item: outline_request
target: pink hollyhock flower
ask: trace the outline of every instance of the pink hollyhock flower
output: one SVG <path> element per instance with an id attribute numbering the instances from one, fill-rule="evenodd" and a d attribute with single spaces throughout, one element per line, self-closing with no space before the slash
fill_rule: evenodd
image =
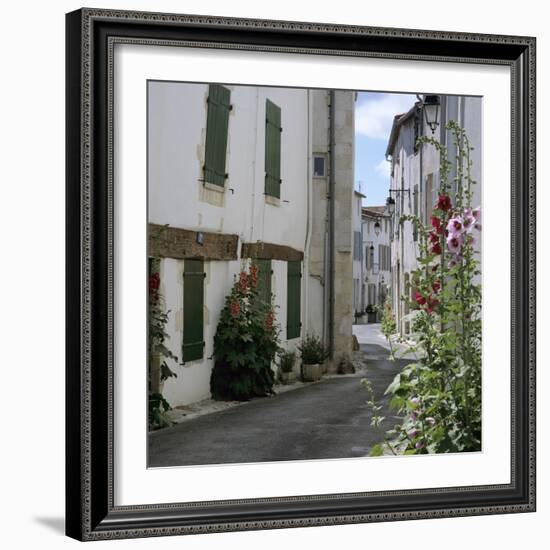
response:
<path id="1" fill-rule="evenodd" d="M 472 210 L 472 215 L 478 223 L 480 221 L 481 213 L 480 207 L 478 207 Z"/>
<path id="2" fill-rule="evenodd" d="M 449 251 L 454 253 L 456 254 L 460 253 L 463 242 L 463 237 L 459 234 L 455 234 L 457 235 L 450 234 L 448 238 L 447 239 L 447 244 Z"/>
<path id="3" fill-rule="evenodd" d="M 463 220 L 462 218 L 463 227 L 466 233 L 470 233 L 472 230 L 474 226 L 476 221 L 470 209 L 466 209 L 464 212 Z"/>
<path id="4" fill-rule="evenodd" d="M 414 429 L 407 432 L 407 434 L 409 438 L 415 438 L 418 432 Z"/>
<path id="5" fill-rule="evenodd" d="M 481 224 L 476 222 L 474 225 L 475 229 L 479 231 L 481 231 Z"/>
<path id="6" fill-rule="evenodd" d="M 424 447 L 424 443 L 422 441 L 418 441 L 417 443 L 416 441 L 415 447 L 416 449 L 420 449 Z"/>
<path id="7" fill-rule="evenodd" d="M 458 235 L 464 233 L 464 227 L 462 218 L 459 216 L 455 216 L 450 219 L 447 225 L 447 229 L 451 235 Z"/>

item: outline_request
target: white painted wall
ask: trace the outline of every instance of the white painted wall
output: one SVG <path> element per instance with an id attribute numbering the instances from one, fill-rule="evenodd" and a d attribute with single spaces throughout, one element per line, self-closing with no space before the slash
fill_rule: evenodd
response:
<path id="1" fill-rule="evenodd" d="M 308 119 L 307 90 L 237 86 L 229 86 L 233 108 L 230 112 L 226 168 L 228 175 L 224 192 L 205 190 L 201 181 L 204 158 L 208 85 L 167 82 L 149 82 L 149 222 L 190 229 L 237 234 L 245 242 L 263 241 L 287 245 L 304 250 L 306 226 L 303 214 L 306 210 L 308 166 Z M 265 117 L 265 105 L 267 97 L 281 108 L 282 125 L 281 154 L 281 199 L 278 207 L 267 203 L 264 195 Z"/>
<path id="2" fill-rule="evenodd" d="M 149 222 L 188 229 L 239 235 L 239 253 L 242 242 L 265 242 L 287 245 L 304 252 L 306 241 L 309 165 L 311 160 L 308 90 L 235 86 L 227 86 L 231 91 L 226 170 L 229 175 L 224 189 L 206 188 L 201 180 L 205 144 L 208 85 L 167 82 L 149 82 Z M 163 394 L 172 406 L 184 405 L 210 396 L 210 376 L 213 365 L 213 341 L 224 300 L 244 262 L 205 261 L 204 310 L 204 331 L 205 349 L 202 359 L 188 362 L 173 369 L 178 375 L 163 384 Z M 181 359 L 183 335 L 183 260 L 165 259 L 161 261 L 161 281 L 169 316 L 167 346 Z M 267 200 L 264 194 L 265 122 L 265 106 L 267 97 L 280 107 L 283 131 L 281 137 L 281 196 L 279 201 Z M 300 339 L 286 340 L 287 263 L 282 261 L 272 261 L 272 291 L 275 295 L 276 318 L 282 329 L 281 336 L 283 347 L 294 348 Z M 306 302 L 312 303 L 314 311 L 322 307 L 322 292 L 307 297 L 302 285 L 302 323 L 306 325 Z M 326 116 L 326 108 L 319 116 Z"/>

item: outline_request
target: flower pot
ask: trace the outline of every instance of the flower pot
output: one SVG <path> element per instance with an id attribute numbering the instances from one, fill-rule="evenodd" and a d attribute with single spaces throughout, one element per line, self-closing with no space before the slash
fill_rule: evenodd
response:
<path id="1" fill-rule="evenodd" d="M 315 381 L 319 380 L 322 376 L 323 372 L 323 365 L 319 363 L 315 364 L 303 364 L 302 369 L 302 375 L 304 381 Z"/>
<path id="2" fill-rule="evenodd" d="M 286 385 L 294 383 L 296 380 L 296 374 L 292 371 L 288 372 L 280 372 L 280 380 L 282 384 Z"/>

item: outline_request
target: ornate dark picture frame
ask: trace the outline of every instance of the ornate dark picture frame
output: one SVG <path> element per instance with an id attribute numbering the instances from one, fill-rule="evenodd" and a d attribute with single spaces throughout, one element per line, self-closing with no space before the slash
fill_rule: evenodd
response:
<path id="1" fill-rule="evenodd" d="M 489 35 L 183 15 L 83 9 L 67 14 L 66 56 L 67 69 L 66 194 L 67 215 L 66 412 L 66 534 L 80 540 L 89 540 L 307 526 L 535 511 L 535 38 Z M 113 45 L 117 43 L 163 44 L 302 53 L 507 65 L 511 71 L 512 108 L 511 113 L 512 190 L 511 387 L 511 484 L 502 485 L 340 494 L 192 503 L 173 503 L 116 507 L 113 498 L 113 238 L 112 107 Z"/>

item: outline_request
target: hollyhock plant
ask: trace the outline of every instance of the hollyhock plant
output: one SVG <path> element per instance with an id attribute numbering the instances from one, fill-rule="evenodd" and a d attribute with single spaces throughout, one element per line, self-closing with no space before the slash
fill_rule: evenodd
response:
<path id="1" fill-rule="evenodd" d="M 408 274 L 415 290 L 412 296 L 406 291 L 402 299 L 415 308 L 411 315 L 411 328 L 408 336 L 413 342 L 406 351 L 415 352 L 417 359 L 402 368 L 386 391 L 391 397 L 390 402 L 403 421 L 386 433 L 384 443 L 390 451 L 399 454 L 449 453 L 481 450 L 481 293 L 479 253 L 474 246 L 474 229 L 481 228 L 481 210 L 472 206 L 475 182 L 471 176 L 470 147 L 466 133 L 452 120 L 446 126 L 448 142 L 456 145 L 456 158 L 448 159 L 446 147 L 433 137 L 425 136 L 418 139 L 419 144 L 429 144 L 440 155 L 439 186 L 434 213 L 430 214 L 425 224 L 421 214 L 402 216 L 402 221 L 414 223 L 418 238 L 417 267 Z"/>
<path id="2" fill-rule="evenodd" d="M 257 287 L 258 271 L 256 264 L 252 263 L 247 271 L 241 270 L 230 292 L 226 297 L 214 338 L 214 364 L 210 379 L 210 387 L 213 398 L 219 400 L 243 400 L 273 394 L 274 374 L 272 364 L 280 348 L 279 343 L 280 328 L 277 323 L 270 296 L 269 302 L 264 301 L 260 295 Z"/>

